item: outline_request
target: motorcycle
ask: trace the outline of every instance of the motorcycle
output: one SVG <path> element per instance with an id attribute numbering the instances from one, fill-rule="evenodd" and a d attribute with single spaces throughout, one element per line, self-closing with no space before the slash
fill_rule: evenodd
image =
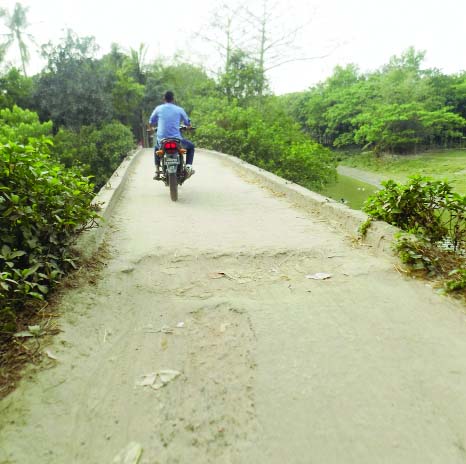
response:
<path id="1" fill-rule="evenodd" d="M 177 138 L 166 138 L 161 140 L 159 149 L 155 151 L 156 156 L 160 157 L 160 161 L 161 175 L 157 180 L 163 181 L 170 190 L 170 196 L 172 201 L 178 201 L 178 186 L 180 186 L 191 176 L 185 171 L 186 164 L 185 157 L 187 150 L 183 148 L 181 139 Z M 188 130 L 186 126 L 179 127 L 181 131 Z M 195 130 L 191 126 L 189 130 Z"/>

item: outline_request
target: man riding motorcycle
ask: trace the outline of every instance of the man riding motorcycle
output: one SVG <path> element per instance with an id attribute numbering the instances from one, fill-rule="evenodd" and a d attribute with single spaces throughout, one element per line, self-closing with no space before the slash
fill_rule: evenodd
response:
<path id="1" fill-rule="evenodd" d="M 149 124 L 152 126 L 157 126 L 157 131 L 156 142 L 154 152 L 154 157 L 156 169 L 154 180 L 160 179 L 160 159 L 155 152 L 160 146 L 160 142 L 166 138 L 175 138 L 180 139 L 182 144 L 187 149 L 186 158 L 186 178 L 190 177 L 195 172 L 192 168 L 195 147 L 193 143 L 181 136 L 180 127 L 181 121 L 189 128 L 191 128 L 191 123 L 189 118 L 183 108 L 174 104 L 174 93 L 168 90 L 164 95 L 164 103 L 156 107 L 149 118 Z"/>

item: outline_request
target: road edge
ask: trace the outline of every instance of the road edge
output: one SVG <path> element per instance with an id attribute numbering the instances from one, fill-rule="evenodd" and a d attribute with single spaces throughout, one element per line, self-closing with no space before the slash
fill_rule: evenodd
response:
<path id="1" fill-rule="evenodd" d="M 89 260 L 94 256 L 102 243 L 109 219 L 127 183 L 135 161 L 141 154 L 145 148 L 138 148 L 126 156 L 107 182 L 100 190 L 93 199 L 92 204 L 100 206 L 99 214 L 100 218 L 97 222 L 97 227 L 86 231 L 79 236 L 74 247 L 74 248 L 84 260 Z"/>
<path id="2" fill-rule="evenodd" d="M 323 217 L 351 237 L 359 240 L 365 245 L 370 247 L 377 253 L 381 253 L 393 257 L 392 245 L 395 235 L 401 230 L 389 224 L 381 221 L 372 221 L 364 237 L 360 234 L 359 229 L 361 225 L 367 222 L 369 216 L 361 211 L 354 210 L 343 204 L 312 191 L 292 182 L 244 161 L 236 157 L 212 150 L 202 149 L 206 152 L 216 156 L 233 165 L 248 178 L 260 180 L 266 187 L 275 193 L 284 195 L 298 207 Z"/>

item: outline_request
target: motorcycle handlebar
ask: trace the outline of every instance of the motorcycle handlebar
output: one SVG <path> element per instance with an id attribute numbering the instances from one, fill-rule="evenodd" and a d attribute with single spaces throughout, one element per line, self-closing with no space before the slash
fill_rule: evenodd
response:
<path id="1" fill-rule="evenodd" d="M 184 125 L 181 125 L 180 128 L 181 131 L 186 130 L 190 131 L 195 130 L 196 130 L 196 127 L 192 126 L 189 127 Z M 155 132 L 157 129 L 157 127 L 155 126 L 153 126 L 146 129 L 146 132 Z"/>

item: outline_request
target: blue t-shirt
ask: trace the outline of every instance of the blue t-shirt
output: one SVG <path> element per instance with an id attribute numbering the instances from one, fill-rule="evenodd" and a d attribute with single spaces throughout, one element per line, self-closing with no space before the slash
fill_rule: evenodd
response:
<path id="1" fill-rule="evenodd" d="M 157 140 L 160 141 L 165 138 L 182 138 L 179 127 L 181 121 L 190 126 L 190 121 L 184 109 L 172 103 L 165 103 L 156 107 L 150 116 L 149 123 L 157 126 Z"/>

